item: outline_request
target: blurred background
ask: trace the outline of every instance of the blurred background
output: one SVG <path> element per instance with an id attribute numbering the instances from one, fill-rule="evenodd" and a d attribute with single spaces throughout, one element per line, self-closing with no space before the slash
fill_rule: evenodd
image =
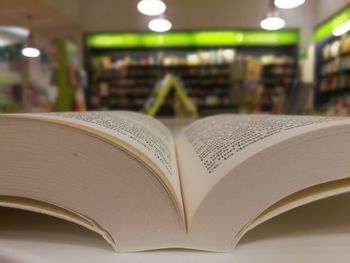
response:
<path id="1" fill-rule="evenodd" d="M 126 110 L 145 112 L 151 115 L 165 117 L 204 116 L 221 113 L 249 113 L 350 115 L 350 0 L 128 0 L 0 0 L 0 112 L 22 112 Z"/>

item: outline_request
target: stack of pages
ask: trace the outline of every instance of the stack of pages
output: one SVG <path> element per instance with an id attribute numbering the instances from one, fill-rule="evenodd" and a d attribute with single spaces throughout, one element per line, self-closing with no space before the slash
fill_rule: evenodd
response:
<path id="1" fill-rule="evenodd" d="M 246 232 L 263 222 L 288 210 L 319 199 L 350 191 L 350 119 L 335 117 L 252 115 L 220 115 L 197 120 L 183 130 L 175 142 L 170 132 L 161 122 L 142 114 L 122 111 L 115 112 L 58 113 L 38 114 L 0 114 L 0 205 L 44 213 L 77 223 L 100 234 L 117 251 L 134 251 L 167 248 L 185 248 L 215 251 L 230 251 Z"/>

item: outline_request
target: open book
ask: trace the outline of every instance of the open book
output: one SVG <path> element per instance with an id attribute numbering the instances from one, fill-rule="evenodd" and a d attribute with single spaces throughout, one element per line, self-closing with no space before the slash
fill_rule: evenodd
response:
<path id="1" fill-rule="evenodd" d="M 198 120 L 187 126 L 175 141 L 170 131 L 160 122 L 141 113 L 122 112 L 109 112 L 25 114 L 0 115 L 0 205 L 39 212 L 62 218 L 79 224 L 98 233 L 118 251 L 132 251 L 167 248 L 186 248 L 215 251 L 231 251 L 242 236 L 257 225 L 281 213 L 306 203 L 350 190 L 350 119 L 334 117 L 253 115 L 219 115 Z"/>

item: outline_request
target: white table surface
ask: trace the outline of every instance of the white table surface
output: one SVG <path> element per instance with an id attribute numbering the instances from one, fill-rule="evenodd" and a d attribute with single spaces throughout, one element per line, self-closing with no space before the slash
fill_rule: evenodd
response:
<path id="1" fill-rule="evenodd" d="M 344 194 L 339 196 L 323 200 L 298 208 L 271 220 L 253 230 L 247 234 L 232 253 L 214 253 L 185 250 L 169 250 L 118 254 L 112 251 L 103 239 L 91 232 L 77 225 L 47 216 L 19 210 L 4 208 L 0 208 L 0 262 L 24 262 L 29 263 L 46 262 L 102 262 L 106 263 L 113 262 L 229 262 L 270 262 L 328 262 L 350 262 L 350 194 Z"/>

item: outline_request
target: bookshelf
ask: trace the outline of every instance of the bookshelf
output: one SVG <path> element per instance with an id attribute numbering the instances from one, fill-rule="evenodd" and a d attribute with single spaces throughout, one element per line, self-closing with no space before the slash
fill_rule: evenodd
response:
<path id="1" fill-rule="evenodd" d="M 276 113 L 281 113 L 287 96 L 293 88 L 298 82 L 298 66 L 296 62 L 292 57 L 287 57 L 285 56 L 273 62 L 269 62 L 263 65 L 261 75 L 261 82 L 263 85 L 264 89 L 261 106 L 262 111 L 266 111 Z"/>
<path id="2" fill-rule="evenodd" d="M 251 81 L 246 69 L 246 59 L 252 57 L 257 60 L 266 55 L 276 57 L 290 57 L 297 60 L 299 33 L 295 30 L 276 32 L 269 32 L 256 30 L 236 31 L 206 31 L 174 32 L 162 34 L 144 33 L 87 33 L 84 38 L 85 48 L 85 64 L 90 80 L 90 85 L 86 92 L 88 109 L 93 110 L 128 110 L 141 111 L 157 83 L 167 74 L 173 74 L 180 80 L 190 98 L 196 105 L 200 116 L 229 112 L 254 111 L 250 109 L 242 109 L 242 100 L 240 94 Z M 170 96 L 160 110 L 161 116 L 174 116 L 174 96 Z M 254 81 L 257 85 L 271 86 L 270 84 L 261 82 L 260 72 Z M 242 78 L 237 75 L 237 68 L 242 67 L 244 72 Z M 241 59 L 242 65 L 238 65 Z M 280 81 L 284 80 L 279 76 Z"/>
<path id="3" fill-rule="evenodd" d="M 120 54 L 116 56 L 106 54 L 95 56 L 90 67 L 91 84 L 90 109 L 95 110 L 125 110 L 142 111 L 155 85 L 167 74 L 173 74 L 181 81 L 186 90 L 187 94 L 196 105 L 201 116 L 219 113 L 245 111 L 258 111 L 279 113 L 287 95 L 293 87 L 294 82 L 298 79 L 296 57 L 297 49 L 294 45 L 289 47 L 269 48 L 265 47 L 256 48 L 255 52 L 248 52 L 243 48 L 226 49 L 235 52 L 234 59 L 218 62 L 214 59 L 210 61 L 191 63 L 180 58 L 185 54 L 183 50 L 177 52 L 177 60 L 166 63 L 152 59 L 140 59 L 140 55 L 136 53 L 132 59 L 124 57 Z M 264 89 L 262 95 L 258 98 L 257 107 L 244 108 L 246 103 L 246 93 L 260 88 Z M 161 116 L 173 116 L 174 98 L 170 96 L 159 112 Z M 143 57 L 156 57 L 155 53 L 143 53 Z M 219 52 L 218 49 L 201 51 L 202 53 Z M 193 52 L 186 50 L 187 54 Z M 244 98 L 240 98 L 241 94 Z"/>
<path id="4" fill-rule="evenodd" d="M 174 60 L 166 63 L 164 61 L 145 60 L 134 54 L 132 61 L 126 62 L 121 62 L 120 54 L 113 58 L 113 55 L 94 56 L 94 65 L 90 65 L 89 75 L 92 76 L 90 81 L 91 85 L 90 93 L 91 97 L 90 104 L 90 108 L 95 110 L 106 109 L 115 110 L 113 109 L 133 110 L 138 111 L 142 110 L 154 87 L 167 74 L 173 74 L 181 81 L 189 97 L 197 106 L 201 114 L 204 115 L 208 112 L 221 112 L 229 110 L 234 110 L 234 106 L 232 102 L 232 72 L 231 67 L 232 63 L 222 61 L 218 62 L 213 59 L 205 61 L 195 62 L 191 62 L 183 57 L 192 55 L 192 60 L 196 51 L 186 51 L 175 51 L 176 56 L 172 55 Z M 173 115 L 173 96 L 169 97 L 167 102 L 162 106 L 161 115 L 169 116 Z M 205 51 L 198 51 L 202 54 L 214 53 L 219 51 L 207 50 Z M 153 56 L 144 52 L 143 57 L 148 57 Z M 157 53 L 152 57 L 157 57 Z M 174 50 L 170 53 L 174 54 Z"/>
<path id="5" fill-rule="evenodd" d="M 110 109 L 119 109 L 122 107 L 129 109 L 141 110 L 156 83 L 168 73 L 171 73 L 179 77 L 186 87 L 191 87 L 188 93 L 192 100 L 194 100 L 199 107 L 206 107 L 205 99 L 213 94 L 217 97 L 221 98 L 228 97 L 228 92 L 231 84 L 230 77 L 230 65 L 226 64 L 222 65 L 189 65 L 163 66 L 157 65 L 129 65 L 119 69 L 115 69 L 101 70 L 93 73 L 95 80 L 93 84 L 96 91 L 102 99 L 106 99 L 94 106 L 108 107 Z M 230 103 L 229 102 L 214 102 L 206 106 L 218 106 Z"/>
<path id="6" fill-rule="evenodd" d="M 338 28 L 341 27 L 350 20 L 350 5 L 348 4 L 316 27 L 314 36 L 316 41 L 316 63 L 315 72 L 316 86 L 314 103 L 315 109 L 317 112 L 335 115 L 350 115 L 350 32 L 344 32 L 339 36 L 334 35 Z"/>
<path id="7" fill-rule="evenodd" d="M 317 62 L 316 70 L 317 86 L 315 101 L 316 110 L 323 112 L 345 115 L 350 113 L 350 33 L 347 33 L 339 37 L 330 36 L 324 39 L 317 44 L 316 56 Z"/>

